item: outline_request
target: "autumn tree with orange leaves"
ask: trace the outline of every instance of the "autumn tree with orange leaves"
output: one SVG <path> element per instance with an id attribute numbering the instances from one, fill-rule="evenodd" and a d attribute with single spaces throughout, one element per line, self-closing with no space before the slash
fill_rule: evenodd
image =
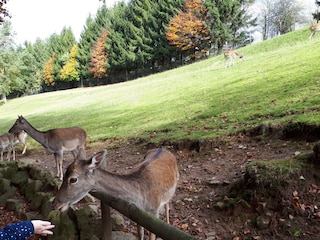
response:
<path id="1" fill-rule="evenodd" d="M 55 85 L 54 72 L 54 61 L 56 57 L 56 56 L 54 53 L 51 58 L 44 64 L 42 76 L 44 80 L 44 83 L 48 86 L 53 86 Z"/>
<path id="2" fill-rule="evenodd" d="M 91 56 L 90 67 L 88 71 L 93 74 L 95 78 L 100 78 L 107 77 L 107 70 L 105 65 L 108 55 L 106 51 L 105 46 L 106 39 L 108 35 L 108 31 L 106 30 L 101 34 L 93 48 L 92 54 Z"/>
<path id="3" fill-rule="evenodd" d="M 209 44 L 210 36 L 209 31 L 205 25 L 204 20 L 205 20 L 206 12 L 202 0 L 186 0 L 184 11 L 180 10 L 177 15 L 173 17 L 169 24 L 166 36 L 171 45 L 174 45 L 181 50 L 190 52 L 190 57 L 203 57 L 209 49 Z"/>

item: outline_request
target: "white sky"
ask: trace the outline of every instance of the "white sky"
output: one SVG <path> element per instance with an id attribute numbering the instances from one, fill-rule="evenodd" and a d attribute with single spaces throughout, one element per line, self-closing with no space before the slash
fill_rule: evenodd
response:
<path id="1" fill-rule="evenodd" d="M 85 24 L 86 20 L 90 13 L 95 16 L 98 8 L 103 4 L 98 0 L 23 0 L 9 0 L 5 6 L 11 15 L 10 21 L 11 21 L 13 30 L 16 34 L 16 44 L 21 44 L 26 40 L 33 43 L 38 38 L 43 39 L 44 40 L 54 33 L 60 34 L 64 26 L 71 27 L 76 39 L 78 40 Z M 107 0 L 107 6 L 111 8 L 116 0 Z"/>

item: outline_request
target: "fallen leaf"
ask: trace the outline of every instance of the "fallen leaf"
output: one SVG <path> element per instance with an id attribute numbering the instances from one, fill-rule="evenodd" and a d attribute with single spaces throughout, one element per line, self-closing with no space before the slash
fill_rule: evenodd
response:
<path id="1" fill-rule="evenodd" d="M 188 230 L 189 226 L 188 223 L 184 223 L 186 224 L 181 224 L 180 227 L 181 230 Z"/>

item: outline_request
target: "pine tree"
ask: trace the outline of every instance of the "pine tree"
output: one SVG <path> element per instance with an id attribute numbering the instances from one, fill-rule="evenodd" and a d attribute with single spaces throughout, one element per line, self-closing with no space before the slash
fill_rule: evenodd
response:
<path id="1" fill-rule="evenodd" d="M 128 20 L 128 8 L 124 2 L 118 2 L 114 7 L 110 13 L 110 23 L 109 34 L 106 43 L 106 48 L 108 55 L 108 60 L 106 66 L 109 72 L 117 73 L 121 72 L 125 72 L 126 76 L 126 80 L 128 80 L 128 72 L 135 68 L 135 64 L 137 55 L 135 53 L 137 50 L 137 39 L 133 36 L 135 36 L 134 26 L 131 21 Z"/>
<path id="2" fill-rule="evenodd" d="M 241 0 L 206 0 L 205 5 L 208 11 L 209 15 L 209 19 L 207 20 L 207 24 L 210 30 L 212 39 L 211 40 L 217 48 L 221 51 L 224 45 L 230 43 L 236 44 L 242 41 L 245 35 L 244 28 L 247 24 L 249 26 L 255 24 L 255 19 L 249 21 L 250 17 L 251 16 L 247 15 L 245 1 Z M 240 39 L 236 37 L 240 35 Z"/>
<path id="3" fill-rule="evenodd" d="M 137 45 L 136 46 L 135 53 L 136 57 L 135 62 L 135 66 L 142 68 L 146 66 L 152 57 L 152 37 L 153 33 L 150 27 L 152 21 L 152 17 L 150 14 L 152 3 L 148 0 L 132 0 L 129 4 L 127 8 L 129 14 L 128 19 L 132 24 L 132 31 L 133 35 L 132 36 Z"/>
<path id="4" fill-rule="evenodd" d="M 164 1 L 152 1 L 152 5 L 150 14 L 153 16 L 152 21 L 150 27 L 155 34 L 152 38 L 152 47 L 153 51 L 152 56 L 152 61 L 161 65 L 165 65 L 167 63 L 171 63 L 171 58 L 176 55 L 177 49 L 175 46 L 170 45 L 166 37 L 166 34 L 169 23 L 173 16 L 177 14 L 179 9 L 183 7 L 184 0 L 168 0 Z"/>

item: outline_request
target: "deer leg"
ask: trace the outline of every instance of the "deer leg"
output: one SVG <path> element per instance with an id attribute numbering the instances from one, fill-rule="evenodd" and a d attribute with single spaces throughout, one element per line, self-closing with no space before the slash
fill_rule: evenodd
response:
<path id="1" fill-rule="evenodd" d="M 1 161 L 3 161 L 3 157 L 4 149 L 1 149 Z"/>
<path id="2" fill-rule="evenodd" d="M 316 32 L 314 31 L 312 31 L 309 38 L 310 38 L 310 42 L 312 42 L 312 38 L 313 38 Z"/>
<path id="3" fill-rule="evenodd" d="M 62 181 L 63 177 L 62 165 L 63 159 L 63 151 L 59 151 L 59 152 L 54 153 L 56 164 L 57 169 L 57 173 L 56 177 L 60 180 Z"/>
<path id="4" fill-rule="evenodd" d="M 13 160 L 13 161 L 17 160 L 15 158 L 15 149 L 13 145 L 12 144 L 12 148 Z"/>
<path id="5" fill-rule="evenodd" d="M 144 229 L 141 225 L 137 225 L 138 238 L 139 240 L 143 240 L 144 238 Z"/>
<path id="6" fill-rule="evenodd" d="M 103 225 L 102 232 L 103 240 L 112 240 L 112 224 L 111 220 L 110 207 L 105 203 L 101 202 L 102 221 L 102 227 Z"/>
<path id="7" fill-rule="evenodd" d="M 229 60 L 228 66 L 229 68 L 232 64 L 232 59 L 233 59 L 230 55 Z"/>
<path id="8" fill-rule="evenodd" d="M 156 240 L 156 234 L 153 233 L 149 231 L 149 240 Z M 158 209 L 155 214 L 152 214 L 157 218 L 159 218 L 159 209 Z"/>
<path id="9" fill-rule="evenodd" d="M 11 144 L 10 143 L 7 147 L 8 152 L 7 153 L 7 160 L 10 161 L 11 159 L 11 153 L 13 155 L 13 159 L 15 162 L 15 153 L 14 146 Z"/>
<path id="10" fill-rule="evenodd" d="M 149 232 L 149 240 L 155 240 L 156 239 L 156 235 L 153 233 Z"/>
<path id="11" fill-rule="evenodd" d="M 7 150 L 7 161 L 10 161 L 11 157 L 11 151 L 12 151 L 10 147 L 8 145 Z"/>
<path id="12" fill-rule="evenodd" d="M 24 147 L 23 152 L 22 150 L 22 154 L 23 156 L 26 152 L 27 147 L 26 143 L 23 143 Z"/>
<path id="13" fill-rule="evenodd" d="M 57 173 L 55 177 L 58 178 L 59 176 L 58 177 L 59 172 L 58 161 L 58 154 L 56 153 L 54 153 L 54 155 L 56 166 L 56 171 Z"/>
<path id="14" fill-rule="evenodd" d="M 170 224 L 169 217 L 169 209 L 170 211 L 169 203 L 166 203 L 165 205 L 166 217 L 166 221 L 169 225 Z"/>

